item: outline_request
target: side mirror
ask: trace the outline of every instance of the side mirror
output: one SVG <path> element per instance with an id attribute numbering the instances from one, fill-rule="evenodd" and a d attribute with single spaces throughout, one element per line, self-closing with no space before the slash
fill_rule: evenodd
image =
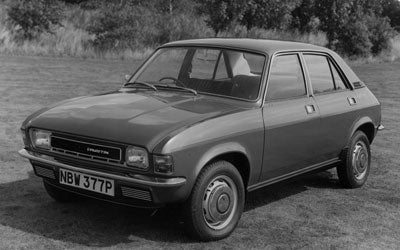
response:
<path id="1" fill-rule="evenodd" d="M 131 77 L 133 75 L 127 74 L 125 76 L 125 81 L 128 81 Z"/>

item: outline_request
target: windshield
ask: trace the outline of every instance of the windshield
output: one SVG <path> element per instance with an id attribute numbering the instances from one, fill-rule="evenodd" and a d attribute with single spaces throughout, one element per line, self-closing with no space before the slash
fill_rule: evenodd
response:
<path id="1" fill-rule="evenodd" d="M 159 89 L 163 87 L 180 87 L 175 89 L 190 89 L 202 93 L 206 93 L 250 100 L 254 100 L 258 97 L 263 69 L 266 58 L 264 55 L 234 50 L 196 47 L 185 47 L 179 48 L 173 47 L 159 49 L 139 72 L 132 78 L 131 82 L 142 82 L 152 84 Z"/>

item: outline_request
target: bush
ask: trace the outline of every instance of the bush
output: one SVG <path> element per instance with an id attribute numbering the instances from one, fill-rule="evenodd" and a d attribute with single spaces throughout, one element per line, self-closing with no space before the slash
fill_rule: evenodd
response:
<path id="1" fill-rule="evenodd" d="M 368 16 L 366 19 L 367 26 L 369 27 L 369 40 L 370 40 L 372 44 L 371 51 L 373 55 L 377 55 L 383 51 L 388 50 L 390 46 L 390 40 L 394 35 L 394 31 L 392 27 L 390 25 L 389 19 L 386 17 L 384 18 L 373 15 L 372 16 Z"/>
<path id="2" fill-rule="evenodd" d="M 128 5 L 124 7 L 116 4 L 107 4 L 102 6 L 100 10 L 93 16 L 92 21 L 87 30 L 96 36 L 93 42 L 95 47 L 101 50 L 121 50 L 126 48 L 137 47 L 147 41 L 149 42 L 148 46 L 154 46 L 150 41 L 149 37 L 154 36 L 155 32 L 153 25 L 151 25 L 154 20 L 151 17 L 151 11 L 145 8 L 138 6 L 134 6 Z"/>
<path id="3" fill-rule="evenodd" d="M 296 30 L 286 31 L 282 30 L 278 30 L 257 28 L 252 28 L 249 30 L 244 25 L 235 24 L 237 25 L 231 25 L 226 31 L 218 33 L 218 37 L 227 37 L 244 38 L 265 39 L 269 39 L 289 41 L 293 41 L 309 43 L 321 46 L 327 46 L 327 41 L 326 34 L 323 32 L 315 32 L 305 33 L 307 32 L 302 33 Z"/>
<path id="4" fill-rule="evenodd" d="M 39 36 L 43 32 L 47 32 L 52 33 L 52 25 L 59 25 L 64 16 L 63 13 L 63 7 L 61 3 L 57 1 L 49 0 L 17 0 L 12 3 L 8 10 L 8 19 L 12 26 L 16 26 L 17 37 L 21 37 L 24 41 L 26 39 L 31 40 Z"/>
<path id="5" fill-rule="evenodd" d="M 185 14 L 172 15 L 174 16 L 166 15 L 160 15 L 159 17 L 157 30 L 158 30 L 157 36 L 155 38 L 158 44 L 162 44 L 167 42 L 179 40 L 199 38 L 206 37 L 210 37 L 214 35 L 214 33 L 204 22 L 203 18 L 195 17 L 190 16 Z"/>
<path id="6" fill-rule="evenodd" d="M 211 35 L 212 33 L 201 18 L 182 13 L 172 15 L 165 13 L 155 13 L 149 9 L 138 5 L 132 5 L 128 4 L 124 5 L 114 4 L 110 3 L 105 5 L 93 16 L 92 21 L 87 29 L 90 33 L 96 35 L 93 44 L 98 50 L 110 50 L 119 51 L 127 49 L 142 49 L 148 47 L 154 47 L 160 44 L 175 40 L 197 38 Z"/>
<path id="7" fill-rule="evenodd" d="M 392 56 L 392 60 L 395 60 L 400 58 L 400 35 L 398 35 L 391 39 L 390 44 L 390 55 Z"/>

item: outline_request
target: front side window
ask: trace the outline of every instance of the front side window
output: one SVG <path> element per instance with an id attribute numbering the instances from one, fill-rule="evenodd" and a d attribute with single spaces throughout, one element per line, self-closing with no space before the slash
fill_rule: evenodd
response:
<path id="1" fill-rule="evenodd" d="M 172 48 L 163 48 L 158 50 L 147 64 L 132 79 L 132 81 L 139 81 L 159 86 L 163 89 L 173 86 L 186 87 L 197 91 L 198 92 L 225 96 L 249 100 L 253 100 L 257 99 L 261 82 L 261 78 L 266 57 L 265 55 L 235 50 L 198 47 L 186 47 L 178 48 L 174 47 Z"/>
<path id="2" fill-rule="evenodd" d="M 279 56 L 274 59 L 272 63 L 267 92 L 267 100 L 277 100 L 281 99 L 301 97 L 306 95 L 306 90 L 304 78 L 298 55 L 294 54 L 292 55 L 285 55 Z"/>

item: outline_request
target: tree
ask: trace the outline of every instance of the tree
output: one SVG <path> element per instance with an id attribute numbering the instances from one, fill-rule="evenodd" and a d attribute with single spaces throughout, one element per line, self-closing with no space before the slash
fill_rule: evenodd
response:
<path id="1" fill-rule="evenodd" d="M 343 0 L 319 0 L 321 1 L 316 1 L 315 6 L 315 13 L 321 22 L 321 27 L 322 31 L 326 32 L 328 41 L 328 47 L 333 48 L 334 44 L 338 37 L 338 33 L 340 30 L 340 28 L 346 26 L 348 19 L 350 15 L 350 9 L 351 5 L 349 1 Z"/>
<path id="2" fill-rule="evenodd" d="M 317 0 L 303 0 L 292 12 L 292 20 L 291 27 L 295 29 L 298 29 L 302 33 L 315 31 L 315 30 L 319 28 L 317 27 L 319 24 L 319 20 L 316 16 L 315 12 L 315 1 Z"/>
<path id="3" fill-rule="evenodd" d="M 167 13 L 170 15 L 184 13 L 193 13 L 194 11 L 193 5 L 196 4 L 191 0 L 158 0 L 156 1 L 155 2 L 155 8 L 161 12 L 163 13 Z"/>
<path id="4" fill-rule="evenodd" d="M 229 25 L 233 23 L 242 19 L 243 14 L 246 9 L 246 5 L 247 5 L 245 0 L 196 0 L 198 4 L 197 9 L 201 15 L 203 13 L 206 17 L 206 24 L 214 30 L 216 35 L 221 31 L 225 30 Z"/>
<path id="5" fill-rule="evenodd" d="M 247 2 L 246 10 L 245 11 L 241 23 L 249 29 L 256 27 L 268 29 L 288 29 L 292 17 L 291 13 L 301 2 L 301 0 L 252 0 Z"/>
<path id="6" fill-rule="evenodd" d="M 382 15 L 389 18 L 391 26 L 395 28 L 396 30 L 400 32 L 400 1 L 396 0 L 382 0 Z"/>
<path id="7" fill-rule="evenodd" d="M 392 34 L 392 30 L 386 18 L 381 17 L 383 9 L 382 10 L 381 0 L 318 0 L 315 6 L 316 14 L 321 22 L 321 28 L 327 35 L 329 47 L 337 50 L 348 55 L 366 55 L 371 53 L 377 54 L 388 47 L 389 40 Z"/>

